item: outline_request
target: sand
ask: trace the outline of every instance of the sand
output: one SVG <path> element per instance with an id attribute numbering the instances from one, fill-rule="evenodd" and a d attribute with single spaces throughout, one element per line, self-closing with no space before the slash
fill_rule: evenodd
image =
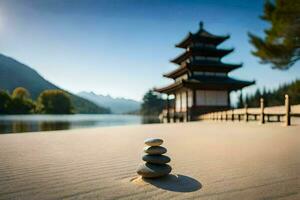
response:
<path id="1" fill-rule="evenodd" d="M 260 199 L 300 199 L 300 126 L 283 127 L 277 123 L 262 125 L 256 123 L 232 122 L 193 122 L 186 123 L 155 125 L 142 125 L 102 128 L 83 129 L 37 133 L 14 134 L 0 135 L 0 199 L 113 199 Z M 167 155 L 171 157 L 172 175 L 159 180 L 143 180 L 136 175 L 136 169 L 141 160 L 144 139 L 149 137 L 158 137 L 165 140 L 164 146 L 168 148 Z"/>

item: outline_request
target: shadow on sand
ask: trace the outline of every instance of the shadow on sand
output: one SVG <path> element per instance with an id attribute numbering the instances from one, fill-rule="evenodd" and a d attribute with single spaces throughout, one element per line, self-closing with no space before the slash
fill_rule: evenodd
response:
<path id="1" fill-rule="evenodd" d="M 158 188 L 170 191 L 181 192 L 193 192 L 198 190 L 202 188 L 202 184 L 195 179 L 194 179 L 190 177 L 178 174 L 176 175 L 170 175 L 157 179 L 142 178 L 144 179 L 142 180 Z"/>

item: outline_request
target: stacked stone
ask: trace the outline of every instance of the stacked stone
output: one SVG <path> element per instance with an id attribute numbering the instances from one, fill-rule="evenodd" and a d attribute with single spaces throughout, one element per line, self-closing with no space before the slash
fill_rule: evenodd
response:
<path id="1" fill-rule="evenodd" d="M 172 168 L 167 164 L 165 163 L 168 163 L 172 160 L 167 156 L 161 154 L 166 154 L 167 150 L 167 149 L 161 146 L 159 146 L 163 143 L 163 139 L 151 138 L 146 140 L 145 139 L 145 144 L 148 146 L 144 148 L 144 152 L 147 154 L 142 157 L 142 159 L 146 162 L 142 164 L 138 167 L 137 172 L 140 175 L 145 178 L 156 178 L 161 177 L 167 175 L 171 172 Z"/>

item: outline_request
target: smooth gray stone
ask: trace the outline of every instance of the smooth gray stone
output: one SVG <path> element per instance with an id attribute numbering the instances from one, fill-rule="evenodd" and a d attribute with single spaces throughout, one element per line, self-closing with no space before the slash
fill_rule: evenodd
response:
<path id="1" fill-rule="evenodd" d="M 163 142 L 163 140 L 162 139 L 154 138 L 149 138 L 145 140 L 144 143 L 149 146 L 160 146 Z"/>
<path id="2" fill-rule="evenodd" d="M 141 158 L 146 162 L 147 162 L 155 164 L 165 164 L 170 162 L 171 160 L 168 156 L 160 155 L 145 155 Z"/>
<path id="3" fill-rule="evenodd" d="M 167 149 L 163 147 L 159 146 L 148 146 L 150 147 L 145 147 L 144 150 L 145 153 L 152 155 L 159 155 L 163 154 L 167 152 Z"/>
<path id="4" fill-rule="evenodd" d="M 145 163 L 143 164 L 142 164 L 138 167 L 137 172 L 140 175 L 145 178 L 156 178 L 161 177 L 167 175 L 171 172 L 172 169 L 169 165 L 165 164 L 159 165 L 157 164 Z"/>

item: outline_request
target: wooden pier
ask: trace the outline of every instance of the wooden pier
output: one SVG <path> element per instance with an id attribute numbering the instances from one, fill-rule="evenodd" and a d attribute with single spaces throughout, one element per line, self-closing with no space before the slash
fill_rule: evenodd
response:
<path id="1" fill-rule="evenodd" d="M 232 109 L 224 111 L 208 113 L 203 115 L 199 115 L 199 120 L 206 120 L 237 121 L 246 121 L 244 122 L 253 121 L 259 121 L 260 124 L 263 124 L 267 122 L 283 122 L 287 126 L 291 126 L 291 117 L 300 117 L 300 105 L 290 105 L 289 95 L 285 95 L 285 105 L 279 106 L 265 107 L 264 100 L 262 97 L 260 100 L 260 108 L 248 108 L 246 105 L 245 108 L 236 109 Z"/>

